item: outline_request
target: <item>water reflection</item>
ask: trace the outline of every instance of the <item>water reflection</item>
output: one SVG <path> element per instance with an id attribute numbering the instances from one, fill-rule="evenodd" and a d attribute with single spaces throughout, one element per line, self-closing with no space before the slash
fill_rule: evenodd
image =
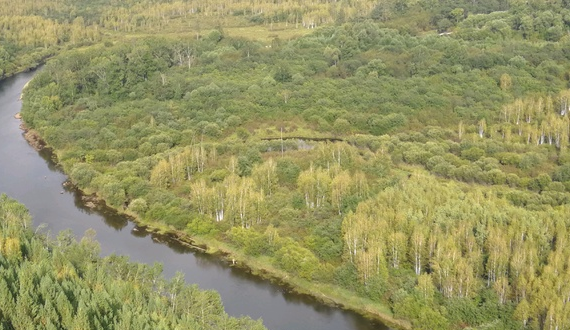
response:
<path id="1" fill-rule="evenodd" d="M 75 207 L 82 212 L 88 215 L 99 215 L 107 226 L 117 231 L 120 231 L 128 225 L 129 221 L 126 216 L 122 216 L 118 214 L 113 210 L 109 208 L 103 203 L 93 200 L 89 197 L 84 196 L 78 189 L 72 186 L 63 185 L 63 190 L 73 194 Z"/>
<path id="2" fill-rule="evenodd" d="M 100 214 L 103 215 L 103 218 L 106 225 L 116 230 L 117 231 L 121 231 L 126 227 L 128 226 L 129 222 L 127 218 L 125 217 L 116 216 L 116 215 L 109 216 L 106 211 L 101 212 L 97 209 L 94 209 L 95 212 Z"/>
<path id="3" fill-rule="evenodd" d="M 148 232 L 143 228 L 136 225 L 131 229 L 131 235 L 136 236 L 134 237 L 144 238 L 150 235 L 150 233 Z"/>
<path id="4" fill-rule="evenodd" d="M 38 152 L 39 155 L 44 161 L 49 170 L 53 172 L 58 172 L 62 170 L 54 162 L 52 158 L 53 157 L 53 153 L 50 149 L 46 148 L 44 148 Z M 22 133 L 22 138 L 24 134 L 25 133 Z"/>

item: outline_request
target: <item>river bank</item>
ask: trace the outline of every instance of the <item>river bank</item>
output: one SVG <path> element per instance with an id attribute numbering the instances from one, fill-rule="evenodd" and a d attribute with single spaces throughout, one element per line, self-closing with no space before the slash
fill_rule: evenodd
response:
<path id="1" fill-rule="evenodd" d="M 257 258 L 245 255 L 240 251 L 223 242 L 217 241 L 205 241 L 194 238 L 191 241 L 192 246 L 205 246 L 207 253 L 219 256 L 236 267 L 240 267 L 255 275 L 268 279 L 282 286 L 295 293 L 310 296 L 322 303 L 331 306 L 353 311 L 358 313 L 370 319 L 379 321 L 395 329 L 411 329 L 411 324 L 406 321 L 397 319 L 393 317 L 388 307 L 357 296 L 344 289 L 330 285 L 321 283 L 313 283 L 291 275 L 279 269 L 275 268 L 267 257 L 261 257 Z M 167 233 L 176 235 L 176 240 L 183 241 L 189 239 L 184 233 L 180 233 L 180 237 L 176 231 L 167 231 Z"/>
<path id="2" fill-rule="evenodd" d="M 246 255 L 225 242 L 213 239 L 191 236 L 186 233 L 158 224 L 153 224 L 142 221 L 133 215 L 127 214 L 134 222 L 144 230 L 157 234 L 167 239 L 172 239 L 193 249 L 221 258 L 231 265 L 246 270 L 252 274 L 271 281 L 286 288 L 290 292 L 309 296 L 326 305 L 353 311 L 364 316 L 369 319 L 379 321 L 392 328 L 406 330 L 411 329 L 411 324 L 407 321 L 394 318 L 389 309 L 383 305 L 355 295 L 344 289 L 332 285 L 320 283 L 313 283 L 291 275 L 273 266 L 268 257 L 254 257 Z"/>
<path id="3" fill-rule="evenodd" d="M 237 249 L 224 242 L 210 238 L 190 236 L 186 233 L 159 223 L 149 223 L 138 218 L 134 215 L 119 209 L 113 209 L 118 213 L 128 217 L 130 221 L 136 224 L 138 229 L 152 234 L 154 239 L 161 240 L 173 240 L 190 248 L 220 258 L 233 267 L 243 269 L 252 274 L 271 281 L 283 287 L 288 291 L 312 297 L 323 304 L 355 312 L 369 319 L 379 321 L 393 328 L 400 329 L 411 329 L 411 325 L 406 321 L 395 319 L 387 307 L 364 298 L 359 297 L 348 291 L 331 285 L 319 283 L 312 283 L 308 281 L 294 276 L 274 267 L 269 259 L 262 257 L 256 258 L 246 255 Z M 57 164 L 57 158 L 46 143 L 36 131 L 27 127 L 22 120 L 20 127 L 24 132 L 23 136 L 29 144 L 37 150 L 47 149 L 53 161 Z M 82 191 L 69 181 L 63 184 L 69 189 L 76 190 L 82 197 L 82 202 L 87 208 L 94 209 L 100 207 L 107 207 L 103 199 L 97 196 L 97 192 L 86 192 Z"/>
<path id="4" fill-rule="evenodd" d="M 1 76 L 0 77 L 0 82 L 2 82 L 7 79 L 15 76 L 19 74 L 33 71 L 45 64 L 48 59 L 54 55 L 48 55 L 50 56 L 43 57 L 36 63 L 30 66 L 19 67 L 15 70 L 14 71 L 6 72 Z M 26 89 L 27 83 L 26 85 L 22 90 Z"/>

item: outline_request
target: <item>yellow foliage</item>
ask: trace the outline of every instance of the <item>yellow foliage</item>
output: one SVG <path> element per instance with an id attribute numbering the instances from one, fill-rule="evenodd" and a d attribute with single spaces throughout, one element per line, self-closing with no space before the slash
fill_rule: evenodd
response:
<path id="1" fill-rule="evenodd" d="M 22 253 L 20 247 L 20 240 L 17 238 L 8 237 L 4 242 L 2 252 L 7 256 L 11 258 L 14 258 L 19 259 L 22 257 Z"/>

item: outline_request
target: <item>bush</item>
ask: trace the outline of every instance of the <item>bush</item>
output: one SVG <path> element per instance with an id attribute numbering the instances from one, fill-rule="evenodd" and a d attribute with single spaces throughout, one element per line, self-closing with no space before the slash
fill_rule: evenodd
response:
<path id="1" fill-rule="evenodd" d="M 523 155 L 518 165 L 519 168 L 526 170 L 538 166 L 544 162 L 546 160 L 544 155 L 533 152 L 530 152 Z"/>
<path id="2" fill-rule="evenodd" d="M 193 236 L 196 235 L 204 235 L 202 236 L 211 235 L 215 235 L 218 231 L 218 230 L 212 220 L 202 216 L 197 216 L 199 217 L 195 217 L 187 224 L 186 229 L 189 235 Z"/>
<path id="3" fill-rule="evenodd" d="M 461 157 L 468 160 L 472 161 L 476 161 L 485 155 L 485 151 L 483 149 L 476 147 L 472 147 L 470 148 L 462 151 L 461 153 Z"/>
<path id="4" fill-rule="evenodd" d="M 409 150 L 403 152 L 403 157 L 405 162 L 412 164 L 426 164 L 428 161 L 433 155 L 427 151 L 421 148 L 416 146 L 412 146 Z"/>
<path id="5" fill-rule="evenodd" d="M 486 172 L 485 175 L 485 181 L 490 184 L 497 185 L 501 185 L 505 183 L 506 181 L 506 175 L 501 170 L 497 169 L 493 169 L 491 170 Z"/>
<path id="6" fill-rule="evenodd" d="M 452 177 L 453 177 L 458 180 L 466 182 L 474 182 L 478 181 L 481 177 L 483 173 L 479 167 L 478 166 L 470 165 L 464 165 L 455 169 L 450 173 Z"/>
<path id="7" fill-rule="evenodd" d="M 292 187 L 296 186 L 297 179 L 301 171 L 300 167 L 296 164 L 290 159 L 286 158 L 282 158 L 277 161 L 277 165 L 276 170 L 278 180 L 280 185 L 284 185 Z"/>
<path id="8" fill-rule="evenodd" d="M 128 207 L 129 210 L 134 213 L 140 216 L 144 215 L 148 208 L 148 206 L 146 202 L 147 201 L 142 198 L 139 198 L 132 200 Z"/>
<path id="9" fill-rule="evenodd" d="M 499 162 L 503 165 L 513 165 L 517 166 L 520 162 L 522 157 L 518 154 L 509 152 L 505 152 L 503 153 L 499 153 L 494 156 L 499 160 Z"/>
<path id="10" fill-rule="evenodd" d="M 437 166 L 441 164 L 448 164 L 442 156 L 432 156 L 426 163 L 426 168 L 431 171 Z"/>
<path id="11" fill-rule="evenodd" d="M 312 280 L 314 275 L 318 268 L 319 262 L 312 252 L 300 246 L 295 241 L 290 241 L 275 253 L 275 259 L 278 266 L 284 270 L 290 272 L 308 280 Z"/>
<path id="12" fill-rule="evenodd" d="M 276 81 L 281 83 L 288 82 L 292 81 L 292 75 L 288 69 L 288 68 L 283 67 L 279 67 L 273 77 L 275 80 Z"/>
<path id="13" fill-rule="evenodd" d="M 350 133 L 351 127 L 350 123 L 345 119 L 341 118 L 339 118 L 334 121 L 333 128 L 333 133 L 341 135 L 344 135 Z"/>
<path id="14" fill-rule="evenodd" d="M 570 181 L 570 164 L 565 164 L 561 166 L 557 168 L 557 169 L 554 173 L 552 179 L 555 181 L 563 182 Z"/>
<path id="15" fill-rule="evenodd" d="M 351 291 L 356 292 L 360 291 L 361 287 L 359 284 L 358 273 L 357 269 L 355 268 L 354 264 L 350 263 L 344 263 L 335 269 L 334 276 L 334 280 L 335 284 L 341 287 Z"/>
<path id="16" fill-rule="evenodd" d="M 513 173 L 510 173 L 506 175 L 506 183 L 511 187 L 518 187 L 520 183 L 520 179 L 517 175 Z"/>
<path id="17" fill-rule="evenodd" d="M 74 183 L 76 183 L 80 189 L 85 189 L 89 188 L 91 183 L 93 179 L 97 177 L 100 174 L 94 170 L 90 164 L 83 163 L 79 163 L 74 165 L 70 173 L 70 177 Z"/>
<path id="18" fill-rule="evenodd" d="M 234 227 L 230 229 L 229 235 L 230 239 L 237 245 L 244 249 L 245 253 L 252 256 L 257 256 L 262 254 L 270 252 L 270 247 L 266 236 L 252 229 L 248 229 L 239 227 Z"/>

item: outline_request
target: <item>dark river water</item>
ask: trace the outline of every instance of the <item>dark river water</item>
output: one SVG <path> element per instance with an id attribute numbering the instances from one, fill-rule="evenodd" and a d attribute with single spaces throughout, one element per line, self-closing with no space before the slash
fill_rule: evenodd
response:
<path id="1" fill-rule="evenodd" d="M 111 211 L 92 211 L 83 205 L 79 194 L 63 189 L 62 184 L 66 178 L 49 159 L 49 155 L 43 152 L 39 153 L 29 146 L 22 136 L 18 121 L 13 117 L 22 108 L 18 97 L 25 83 L 33 77 L 34 73 L 24 73 L 0 82 L 0 193 L 5 193 L 25 204 L 30 210 L 36 227 L 43 224 L 53 237 L 60 231 L 69 229 L 80 238 L 90 227 L 97 232 L 96 237 L 101 246 L 102 255 L 117 254 L 129 256 L 132 261 L 150 264 L 157 262 L 162 263 L 165 276 L 170 277 L 178 271 L 184 273 L 187 283 L 195 283 L 204 289 L 214 289 L 220 293 L 226 311 L 233 316 L 248 315 L 255 319 L 261 318 L 266 327 L 272 330 L 304 329 L 311 330 L 339 330 L 352 329 L 356 330 L 389 329 L 383 325 L 370 321 L 354 313 L 323 305 L 309 297 L 288 292 L 285 288 L 250 274 L 246 271 L 230 267 L 227 263 L 205 254 L 190 250 L 174 242 L 159 241 L 143 231 L 138 231 L 133 223 Z"/>

